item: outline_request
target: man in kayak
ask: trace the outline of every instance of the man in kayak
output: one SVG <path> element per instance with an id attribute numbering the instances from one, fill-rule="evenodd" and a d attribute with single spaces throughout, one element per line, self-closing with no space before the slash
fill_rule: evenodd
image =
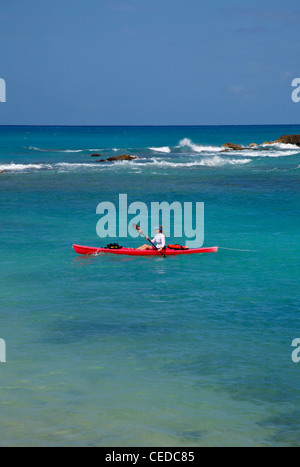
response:
<path id="1" fill-rule="evenodd" d="M 147 237 L 146 237 L 148 241 L 152 241 L 152 243 L 155 243 L 158 250 L 159 251 L 161 251 L 165 249 L 166 247 L 166 238 L 164 234 L 163 233 L 163 228 L 162 226 L 158 226 L 155 228 L 156 234 L 156 235 L 153 240 L 151 240 Z M 136 249 L 139 250 L 151 250 L 156 248 L 147 244 L 145 244 L 140 247 Z"/>

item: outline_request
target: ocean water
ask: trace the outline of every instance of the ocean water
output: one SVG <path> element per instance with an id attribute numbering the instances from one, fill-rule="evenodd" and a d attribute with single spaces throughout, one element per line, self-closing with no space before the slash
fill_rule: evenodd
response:
<path id="1" fill-rule="evenodd" d="M 7 343 L 7 363 L 0 365 L 0 446 L 299 446 L 300 365 L 292 362 L 292 340 L 300 337 L 299 312 L 300 148 L 290 145 L 261 145 L 284 134 L 300 134 L 300 126 L 227 127 L 0 127 L 0 220 L 1 261 L 0 278 L 0 337 Z M 128 193 L 128 201 L 201 201 L 205 203 L 205 246 L 220 246 L 219 254 L 166 258 L 138 258 L 110 256 L 78 257 L 71 248 L 73 243 L 95 246 L 104 244 L 96 235 L 96 207 L 102 200 L 117 203 L 119 193 Z M 100 164 L 90 155 L 96 152 L 106 157 L 127 153 L 139 156 L 136 161 Z M 221 145 L 227 142 L 248 145 L 253 142 L 261 144 L 256 150 L 221 153 Z M 114 239 L 126 246 L 138 246 L 143 239 Z"/>

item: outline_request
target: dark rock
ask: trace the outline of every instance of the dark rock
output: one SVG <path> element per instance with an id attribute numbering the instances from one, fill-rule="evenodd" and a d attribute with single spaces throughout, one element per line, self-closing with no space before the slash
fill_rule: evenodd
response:
<path id="1" fill-rule="evenodd" d="M 275 142 L 287 144 L 291 144 L 296 145 L 300 147 L 300 135 L 285 135 L 281 137 Z"/>
<path id="2" fill-rule="evenodd" d="M 97 162 L 106 162 L 123 161 L 129 161 L 134 160 L 139 158 L 137 156 L 125 155 L 118 155 L 120 156 L 116 156 L 110 157 L 106 159 L 102 159 Z"/>
<path id="3" fill-rule="evenodd" d="M 236 150 L 241 150 L 245 149 L 241 146 L 236 144 L 230 143 L 225 143 L 227 144 L 223 144 L 222 147 L 227 149 Z"/>
<path id="4" fill-rule="evenodd" d="M 127 155 L 118 155 L 120 156 L 116 156 L 108 158 L 107 161 L 115 161 L 122 160 L 129 161 L 134 160 L 138 158 L 137 156 Z"/>
<path id="5" fill-rule="evenodd" d="M 100 154 L 94 153 L 96 154 L 92 154 L 91 157 L 102 157 L 102 155 Z"/>

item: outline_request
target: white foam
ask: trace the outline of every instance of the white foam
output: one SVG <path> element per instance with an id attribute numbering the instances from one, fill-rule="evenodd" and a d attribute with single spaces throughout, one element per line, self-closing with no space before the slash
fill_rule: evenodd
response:
<path id="1" fill-rule="evenodd" d="M 52 167 L 71 167 L 84 166 L 82 167 L 88 166 L 92 166 L 96 164 L 80 163 L 70 163 L 60 162 L 62 163 L 57 163 L 52 165 Z"/>
<path id="2" fill-rule="evenodd" d="M 52 167 L 50 164 L 20 164 L 10 163 L 12 164 L 8 164 L 0 165 L 0 170 L 3 171 L 23 171 L 33 169 L 37 170 L 48 169 Z"/>
<path id="3" fill-rule="evenodd" d="M 300 148 L 297 148 L 297 150 L 275 150 L 275 148 L 273 148 L 269 150 L 264 150 L 262 149 L 258 150 L 246 149 L 242 151 L 228 150 L 227 149 L 226 154 L 233 155 L 237 155 L 237 154 L 242 157 L 252 157 L 250 158 L 265 157 L 273 158 L 282 157 L 295 155 L 299 153 L 300 153 Z"/>
<path id="4" fill-rule="evenodd" d="M 266 144 L 260 145 L 263 147 L 277 147 L 281 149 L 295 149 L 299 151 L 300 151 L 300 150 L 299 146 L 293 144 L 289 144 L 281 143 L 277 142 L 279 143 Z"/>
<path id="5" fill-rule="evenodd" d="M 94 164 L 90 163 L 66 163 L 62 162 L 64 163 L 59 163 L 53 164 L 53 168 L 59 167 L 64 168 L 72 168 L 89 167 L 100 167 L 100 164 L 98 163 Z"/>
<path id="6" fill-rule="evenodd" d="M 275 143 L 270 144 L 265 144 L 257 147 L 253 149 L 246 149 L 242 151 L 228 150 L 225 152 L 230 155 L 239 153 L 238 154 L 243 157 L 276 157 L 291 156 L 300 153 L 300 148 L 296 145 L 291 144 Z M 214 153 L 224 151 L 224 147 L 212 146 L 207 146 L 197 145 L 192 142 L 189 138 L 185 138 L 180 141 L 178 148 L 188 148 L 197 153 L 213 152 Z"/>
<path id="7" fill-rule="evenodd" d="M 234 159 L 226 157 L 215 156 L 213 157 L 206 157 L 198 161 L 186 162 L 174 162 L 163 160 L 159 160 L 155 158 L 148 159 L 147 162 L 125 161 L 117 161 L 110 165 L 95 163 L 69 163 L 63 162 L 52 164 L 17 164 L 13 163 L 0 165 L 0 171 L 9 172 L 19 172 L 31 170 L 57 170 L 62 171 L 86 169 L 93 169 L 97 168 L 102 170 L 106 168 L 130 167 L 136 170 L 147 167 L 176 168 L 187 168 L 200 166 L 215 167 L 227 165 L 227 164 L 232 165 L 246 164 L 252 161 L 249 159 Z"/>
<path id="8" fill-rule="evenodd" d="M 226 165 L 226 164 L 235 165 L 242 164 L 246 164 L 251 162 L 251 159 L 231 159 L 223 158 L 219 156 L 215 156 L 212 158 L 207 158 L 202 160 L 200 164 L 201 165 L 210 167 Z"/>
<path id="9" fill-rule="evenodd" d="M 198 153 L 205 152 L 218 152 L 224 149 L 217 146 L 209 146 L 197 145 L 192 142 L 189 138 L 184 138 L 184 139 L 180 141 L 178 148 L 182 148 L 187 147 L 191 149 L 193 149 L 191 150 Z"/>
<path id="10" fill-rule="evenodd" d="M 297 151 L 278 151 L 273 153 L 271 152 L 267 155 L 272 158 L 273 157 L 283 157 L 292 156 L 300 153 L 300 149 Z"/>
<path id="11" fill-rule="evenodd" d="M 171 153 L 171 149 L 168 147 L 150 147 L 149 149 L 156 152 L 165 153 Z"/>
<path id="12" fill-rule="evenodd" d="M 113 164 L 105 165 L 107 164 L 98 164 L 70 163 L 59 163 L 54 165 L 54 167 L 69 168 L 75 168 L 86 167 L 88 168 L 95 167 L 103 169 L 103 168 L 124 167 L 124 166 L 129 167 L 136 169 L 143 167 L 165 167 L 176 168 L 180 167 L 185 168 L 185 167 L 208 166 L 206 167 L 222 166 L 227 164 L 232 165 L 246 164 L 251 162 L 251 159 L 237 159 L 225 158 L 218 156 L 212 157 L 206 157 L 202 159 L 197 161 L 187 162 L 174 162 L 163 160 L 159 160 L 155 158 L 147 159 L 143 159 L 147 162 L 127 161 L 114 161 Z"/>
<path id="13" fill-rule="evenodd" d="M 40 152 L 57 152 L 57 150 L 53 149 L 38 148 L 38 147 L 31 146 L 27 149 Z"/>
<path id="14" fill-rule="evenodd" d="M 86 150 L 58 150 L 55 152 L 68 153 L 79 153 L 84 151 Z"/>
<path id="15" fill-rule="evenodd" d="M 11 172 L 15 172 L 31 170 L 49 170 L 58 168 L 59 169 L 74 169 L 83 167 L 87 168 L 96 167 L 100 167 L 100 164 L 77 163 L 67 163 L 45 164 L 18 164 L 13 163 L 7 164 L 0 165 L 0 171 Z"/>
<path id="16" fill-rule="evenodd" d="M 156 158 L 152 158 L 151 161 L 143 163 L 132 161 L 119 161 L 114 164 L 114 166 L 131 165 L 143 167 L 148 166 L 164 167 L 177 168 L 181 167 L 183 168 L 190 167 L 205 166 L 209 167 L 222 166 L 227 164 L 231 165 L 246 164 L 251 162 L 251 159 L 235 159 L 223 158 L 218 156 L 204 158 L 198 161 L 188 162 L 173 162 L 162 160 L 157 160 Z"/>

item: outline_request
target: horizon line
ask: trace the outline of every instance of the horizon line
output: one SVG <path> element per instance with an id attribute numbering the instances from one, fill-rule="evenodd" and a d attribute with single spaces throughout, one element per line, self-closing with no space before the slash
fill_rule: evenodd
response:
<path id="1" fill-rule="evenodd" d="M 276 124 L 193 124 L 175 124 L 161 125 L 155 124 L 135 125 L 133 124 L 129 125 L 125 124 L 123 125 L 119 124 L 115 125 L 107 124 L 98 125 L 94 124 L 93 125 L 65 124 L 12 124 L 0 124 L 0 127 L 66 127 L 73 128 L 96 127 L 94 128 L 105 127 L 110 128 L 114 127 L 118 127 L 122 128 L 126 127 L 130 128 L 135 127 L 145 128 L 154 127 L 163 127 L 167 128 L 174 127 L 253 127 L 284 126 L 300 126 L 300 123 L 281 123 Z"/>

